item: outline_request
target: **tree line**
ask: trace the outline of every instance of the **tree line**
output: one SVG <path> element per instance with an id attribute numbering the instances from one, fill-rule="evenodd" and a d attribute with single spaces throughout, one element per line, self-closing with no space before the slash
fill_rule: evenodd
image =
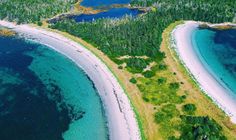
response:
<path id="1" fill-rule="evenodd" d="M 91 43 L 106 54 L 113 60 L 117 63 L 116 58 L 118 57 L 127 55 L 135 57 L 136 56 L 146 56 L 150 57 L 154 61 L 160 61 L 166 56 L 158 50 L 162 41 L 162 33 L 165 28 L 171 23 L 178 20 L 192 20 L 210 22 L 215 23 L 228 22 L 232 22 L 235 16 L 236 10 L 236 1 L 228 1 L 226 2 L 218 0 L 209 0 L 211 1 L 198 0 L 133 0 L 131 4 L 134 6 L 146 6 L 146 4 L 141 4 L 145 1 L 148 1 L 148 6 L 152 4 L 152 10 L 145 14 L 136 18 L 129 17 L 127 16 L 120 20 L 114 19 L 106 19 L 98 20 L 91 22 L 86 22 L 78 23 L 70 19 L 66 19 L 55 23 L 50 26 L 52 28 L 57 29 L 68 32 L 73 35 L 78 36 Z"/>
<path id="2" fill-rule="evenodd" d="M 5 19 L 19 23 L 35 23 L 39 22 L 44 19 L 52 17 L 60 13 L 63 13 L 69 11 L 71 7 L 76 1 L 77 0 L 1 0 L 0 5 L 0 19 Z"/>

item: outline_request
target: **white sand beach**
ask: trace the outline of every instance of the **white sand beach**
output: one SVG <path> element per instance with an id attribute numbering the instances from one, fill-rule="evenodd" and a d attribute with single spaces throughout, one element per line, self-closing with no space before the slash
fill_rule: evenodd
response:
<path id="1" fill-rule="evenodd" d="M 192 31 L 196 29 L 199 25 L 199 23 L 198 22 L 190 21 L 185 22 L 187 23 L 177 26 L 175 29 L 172 33 L 172 40 L 173 38 L 172 46 L 176 51 L 180 59 L 204 92 L 226 113 L 230 117 L 232 122 L 236 124 L 236 101 L 235 97 L 232 96 L 233 93 L 222 85 L 212 73 L 204 67 L 204 65 L 198 56 L 194 49 L 192 45 L 192 38 L 191 40 Z"/>
<path id="2" fill-rule="evenodd" d="M 16 25 L 12 23 L 4 21 L 0 21 L 0 26 L 4 26 L 10 28 L 26 37 L 46 45 L 51 48 L 63 54 L 75 62 L 78 66 L 82 68 L 94 83 L 96 88 L 98 91 L 104 107 L 108 122 L 109 134 L 109 138 L 112 140 L 137 140 L 141 139 L 141 136 L 135 114 L 129 100 L 127 96 L 115 77 L 105 64 L 91 52 L 81 45 L 59 34 L 38 28 L 32 27 L 28 25 Z"/>

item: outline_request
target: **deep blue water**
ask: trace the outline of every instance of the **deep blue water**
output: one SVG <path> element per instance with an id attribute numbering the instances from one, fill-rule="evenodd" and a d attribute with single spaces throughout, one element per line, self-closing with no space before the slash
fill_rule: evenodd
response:
<path id="1" fill-rule="evenodd" d="M 198 29 L 193 32 L 192 40 L 196 51 L 208 69 L 223 86 L 229 89 L 233 92 L 236 97 L 236 30 L 232 29 L 228 30 Z"/>
<path id="2" fill-rule="evenodd" d="M 101 12 L 96 14 L 84 14 L 68 17 L 71 19 L 73 19 L 78 22 L 90 22 L 97 19 L 106 18 L 120 18 L 126 15 L 134 16 L 134 17 L 141 13 L 143 13 L 137 9 L 121 8 L 114 8 L 112 9 L 111 9 L 105 12 Z"/>
<path id="3" fill-rule="evenodd" d="M 89 7 L 105 6 L 111 5 L 114 4 L 126 4 L 130 3 L 130 0 L 83 0 L 81 3 L 82 6 Z"/>
<path id="4" fill-rule="evenodd" d="M 108 138 L 108 132 L 106 124 L 106 121 L 100 99 L 94 86 L 85 73 L 71 61 L 62 55 L 42 45 L 17 37 L 0 37 L 0 140 L 81 140 L 79 139 L 89 140 L 93 139 L 104 140 Z"/>

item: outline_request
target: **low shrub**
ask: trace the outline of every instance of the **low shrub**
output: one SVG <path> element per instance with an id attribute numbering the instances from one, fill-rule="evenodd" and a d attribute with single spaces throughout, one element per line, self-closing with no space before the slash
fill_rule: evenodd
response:
<path id="1" fill-rule="evenodd" d="M 143 76 L 147 78 L 151 78 L 151 77 L 155 76 L 155 72 L 149 70 L 144 72 L 143 71 Z"/>
<path id="2" fill-rule="evenodd" d="M 189 114 L 194 114 L 197 108 L 196 107 L 194 104 L 185 104 L 183 107 L 183 111 Z"/>
<path id="3" fill-rule="evenodd" d="M 136 82 L 138 81 L 134 78 L 131 78 L 129 81 L 134 84 L 138 83 Z"/>

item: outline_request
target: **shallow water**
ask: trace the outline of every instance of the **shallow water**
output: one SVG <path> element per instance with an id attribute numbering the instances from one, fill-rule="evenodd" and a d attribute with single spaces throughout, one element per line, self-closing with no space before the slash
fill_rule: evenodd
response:
<path id="1" fill-rule="evenodd" d="M 89 7 L 105 6 L 108 6 L 114 4 L 126 4 L 130 3 L 130 0 L 83 0 L 81 3 L 82 6 Z"/>
<path id="2" fill-rule="evenodd" d="M 104 140 L 108 138 L 108 132 L 105 118 L 101 102 L 93 83 L 89 79 L 86 74 L 71 61 L 62 55 L 52 50 L 45 46 L 17 37 L 0 37 L 0 131 L 0 140 L 66 140 L 93 139 Z"/>
<path id="3" fill-rule="evenodd" d="M 120 18 L 126 15 L 133 16 L 138 16 L 136 15 L 143 13 L 137 9 L 121 8 L 115 8 L 108 10 L 109 11 L 102 12 L 95 14 L 84 14 L 68 17 L 71 19 L 73 19 L 78 22 L 90 22 L 97 19 L 106 18 Z"/>
<path id="4" fill-rule="evenodd" d="M 195 49 L 197 53 L 202 60 L 203 63 L 206 67 L 216 79 L 236 97 L 236 30 L 230 29 L 232 30 L 218 30 L 202 29 L 198 29 L 193 32 L 192 41 Z"/>

